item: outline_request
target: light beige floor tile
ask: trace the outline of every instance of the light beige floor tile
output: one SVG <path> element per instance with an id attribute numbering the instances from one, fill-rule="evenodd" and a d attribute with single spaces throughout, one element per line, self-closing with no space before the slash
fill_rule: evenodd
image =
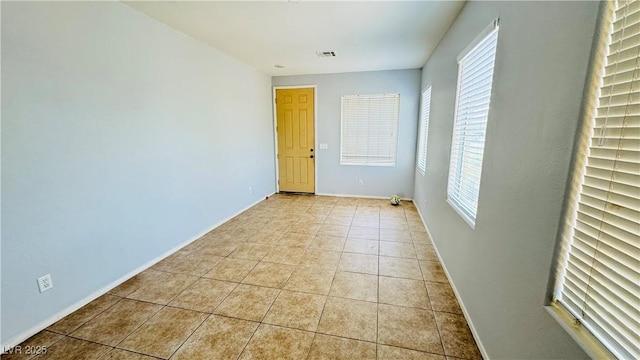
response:
<path id="1" fill-rule="evenodd" d="M 424 232 L 426 231 L 424 225 L 419 217 L 415 216 L 408 216 L 407 218 L 410 231 L 413 232 Z"/>
<path id="2" fill-rule="evenodd" d="M 326 269 L 309 268 L 305 267 L 297 267 L 292 274 L 284 288 L 284 289 L 317 294 L 326 295 L 328 294 L 334 277 L 335 271 Z"/>
<path id="3" fill-rule="evenodd" d="M 244 243 L 238 247 L 235 251 L 230 254 L 229 257 L 250 260 L 261 260 L 268 252 L 272 250 L 273 246 L 268 244 L 254 243 Z"/>
<path id="4" fill-rule="evenodd" d="M 290 329 L 266 324 L 261 324 L 257 330 L 241 355 L 239 359 L 305 359 L 309 352 L 314 335 L 313 333 L 294 329 Z"/>
<path id="5" fill-rule="evenodd" d="M 351 224 L 352 227 L 359 227 L 370 228 L 379 229 L 380 227 L 380 220 L 377 218 L 362 218 L 358 217 L 360 218 L 354 218 L 354 219 Z"/>
<path id="6" fill-rule="evenodd" d="M 380 211 L 378 207 L 376 207 L 368 208 L 359 206 L 354 215 L 354 218 L 375 218 L 379 219 L 380 215 Z"/>
<path id="7" fill-rule="evenodd" d="M 316 236 L 312 234 L 302 234 L 298 233 L 288 232 L 278 241 L 278 245 L 287 246 L 308 247 Z"/>
<path id="8" fill-rule="evenodd" d="M 332 336 L 320 334 L 316 334 L 315 338 L 312 344 L 311 350 L 307 359 L 310 360 L 322 360 L 326 359 L 347 360 L 357 359 L 362 360 L 368 359 L 372 360 L 376 360 L 376 344 L 371 342 L 367 342 Z"/>
<path id="9" fill-rule="evenodd" d="M 379 302 L 382 303 L 403 306 L 413 307 L 425 309 L 430 309 L 429 299 L 427 295 L 426 289 L 423 281 L 400 278 L 396 278 L 380 276 L 379 281 Z"/>
<path id="10" fill-rule="evenodd" d="M 447 283 L 425 282 L 427 289 L 431 305 L 431 307 L 434 311 L 454 313 L 457 314 L 463 314 L 451 286 Z"/>
<path id="11" fill-rule="evenodd" d="M 355 212 L 355 208 L 348 208 L 334 207 L 330 213 L 329 214 L 326 221 L 325 220 L 325 224 L 329 223 L 329 219 L 334 218 L 343 218 L 343 219 L 347 218 L 351 220 L 352 222 Z"/>
<path id="12" fill-rule="evenodd" d="M 312 249 L 318 248 L 320 249 L 338 251 L 342 251 L 346 240 L 346 238 L 342 237 L 331 236 L 325 235 L 319 235 L 314 239 L 310 245 Z"/>
<path id="13" fill-rule="evenodd" d="M 379 228 L 362 227 L 352 226 L 349 228 L 348 238 L 355 238 L 375 240 L 379 240 Z"/>
<path id="14" fill-rule="evenodd" d="M 25 360 L 30 359 L 42 353 L 46 353 L 48 349 L 52 347 L 52 345 L 64 338 L 64 336 L 59 334 L 47 331 L 42 331 L 31 337 L 22 343 L 21 343 L 19 348 L 14 347 L 13 349 L 1 349 L 6 351 L 6 353 L 1 355 L 1 360 Z"/>
<path id="15" fill-rule="evenodd" d="M 263 262 L 261 262 L 243 279 L 242 283 L 261 286 L 277 288 L 282 288 L 286 283 L 296 266 L 291 265 Z"/>
<path id="16" fill-rule="evenodd" d="M 113 348 L 109 353 L 104 356 L 101 360 L 155 360 L 158 358 L 137 353 L 119 349 Z"/>
<path id="17" fill-rule="evenodd" d="M 382 228 L 380 230 L 380 240 L 385 241 L 406 242 L 411 243 L 412 241 L 411 232 L 404 230 L 386 229 Z"/>
<path id="18" fill-rule="evenodd" d="M 405 218 L 404 219 L 404 215 L 401 215 L 401 217 L 389 218 L 383 218 L 381 214 L 380 224 L 380 228 L 383 229 L 401 230 L 405 231 L 409 231 L 408 225 Z"/>
<path id="19" fill-rule="evenodd" d="M 384 345 L 378 345 L 378 360 L 445 360 L 444 356 L 413 350 L 395 347 Z"/>
<path id="20" fill-rule="evenodd" d="M 378 276 L 374 275 L 356 273 L 344 272 L 336 272 L 329 296 L 376 302 L 378 299 Z"/>
<path id="21" fill-rule="evenodd" d="M 412 243 L 399 242 L 387 241 L 380 241 L 379 245 L 380 247 L 380 255 L 386 256 L 417 259 L 416 252 Z"/>
<path id="22" fill-rule="evenodd" d="M 110 295 L 107 294 L 100 297 L 48 327 L 47 329 L 62 334 L 69 334 L 81 326 L 88 321 L 92 319 L 118 302 L 122 298 Z"/>
<path id="23" fill-rule="evenodd" d="M 380 256 L 380 275 L 392 277 L 408 278 L 409 279 L 422 280 L 422 273 L 417 259 L 410 259 Z"/>
<path id="24" fill-rule="evenodd" d="M 300 220 L 290 227 L 289 232 L 294 233 L 313 235 L 315 236 L 321 228 L 322 223 L 318 223 L 314 221 L 312 222 L 305 221 L 304 219 L 308 217 L 308 213 L 307 216 L 302 216 Z"/>
<path id="25" fill-rule="evenodd" d="M 261 260 L 267 262 L 284 264 L 291 265 L 298 265 L 303 257 L 306 251 L 306 247 L 302 246 L 278 246 L 274 246 L 272 250 Z"/>
<path id="26" fill-rule="evenodd" d="M 380 304 L 378 308 L 378 342 L 382 344 L 429 352 L 439 354 L 444 354 L 437 327 L 432 312 L 427 310 L 383 304 Z"/>
<path id="27" fill-rule="evenodd" d="M 284 234 L 284 232 L 277 230 L 261 230 L 248 238 L 247 242 L 253 243 L 276 244 L 281 239 Z"/>
<path id="28" fill-rule="evenodd" d="M 336 269 L 340 260 L 341 253 L 340 251 L 336 251 L 321 249 L 309 249 L 305 254 L 303 258 L 300 263 L 301 266 L 327 269 L 334 270 Z"/>
<path id="29" fill-rule="evenodd" d="M 321 227 L 318 233 L 318 235 L 323 235 L 343 237 L 347 237 L 347 235 L 349 231 L 349 226 L 344 225 L 340 225 L 328 224 L 324 223 Z"/>
<path id="30" fill-rule="evenodd" d="M 413 242 L 419 244 L 431 244 L 431 241 L 427 233 L 423 230 L 421 231 L 413 231 L 412 229 L 411 235 Z"/>
<path id="31" fill-rule="evenodd" d="M 420 260 L 435 261 L 439 261 L 435 250 L 431 244 L 425 244 L 415 243 L 415 247 L 418 259 Z"/>
<path id="32" fill-rule="evenodd" d="M 195 276 L 199 277 L 208 272 L 215 266 L 216 262 L 200 260 L 194 260 L 190 259 L 184 254 L 177 256 L 174 254 L 158 263 L 152 267 L 153 270 Z M 214 257 L 220 260 L 222 259 L 222 257 Z"/>
<path id="33" fill-rule="evenodd" d="M 338 267 L 338 271 L 353 272 L 364 273 L 368 274 L 377 275 L 378 273 L 378 256 L 374 255 L 370 255 L 353 253 L 343 253 Z"/>
<path id="34" fill-rule="evenodd" d="M 223 257 L 214 255 L 204 252 L 197 250 L 192 250 L 190 251 L 183 248 L 178 252 L 183 254 L 181 256 L 185 261 L 204 262 L 212 263 L 216 264 L 225 258 Z"/>
<path id="35" fill-rule="evenodd" d="M 280 293 L 262 322 L 264 323 L 309 331 L 315 331 L 317 327 L 326 300 L 326 296 L 284 290 Z"/>
<path id="36" fill-rule="evenodd" d="M 174 360 L 199 360 L 222 359 L 236 359 L 240 354 L 258 326 L 258 323 L 249 321 L 236 319 L 220 316 L 213 315 L 208 318 L 178 350 L 171 359 Z"/>
<path id="37" fill-rule="evenodd" d="M 261 321 L 271 306 L 273 302 L 279 293 L 279 290 L 258 286 L 239 284 L 216 309 L 213 313 L 221 315 L 254 321 Z"/>
<path id="38" fill-rule="evenodd" d="M 226 359 L 272 357 L 311 358 L 385 359 L 389 358 L 443 360 L 445 352 L 448 360 L 480 357 L 432 244 L 414 205 L 406 201 L 396 207 L 389 205 L 388 200 L 276 194 L 183 248 L 156 265 L 111 290 L 110 295 L 103 297 L 50 327 L 63 334 L 71 333 L 71 340 L 53 332 L 43 332 L 25 342 L 47 344 L 48 358 L 89 359 L 94 355 L 108 360 L 142 360 L 151 358 L 141 352 L 165 358 L 177 350 L 171 359 Z M 98 344 L 131 348 L 134 352 Z M 5 354 L 1 360 L 15 360 Z M 216 314 L 201 322 L 212 311 Z M 243 282 L 262 286 L 236 283 Z"/>
<path id="39" fill-rule="evenodd" d="M 131 294 L 127 296 L 128 298 L 138 300 L 150 302 L 165 305 L 169 303 L 174 298 L 185 289 L 194 283 L 199 277 L 172 273 L 162 273 L 153 281 L 143 286 Z"/>
<path id="40" fill-rule="evenodd" d="M 122 300 L 85 324 L 70 335 L 75 337 L 108 345 L 115 346 L 137 328 L 160 310 L 162 306 L 146 302 L 124 299 Z"/>
<path id="41" fill-rule="evenodd" d="M 228 232 L 234 239 L 241 241 L 246 241 L 249 237 L 257 232 L 257 229 L 250 228 L 246 227 L 243 227 L 242 222 L 239 221 L 239 223 L 233 226 Z"/>
<path id="42" fill-rule="evenodd" d="M 214 243 L 208 244 L 203 246 L 198 250 L 208 254 L 222 257 L 227 256 L 233 252 L 241 244 L 219 243 Z"/>
<path id="43" fill-rule="evenodd" d="M 326 219 L 324 223 L 324 224 L 331 225 L 336 225 L 347 226 L 351 225 L 352 221 L 353 221 L 353 217 L 348 215 L 344 216 L 333 214 L 335 215 L 329 215 Z"/>
<path id="44" fill-rule="evenodd" d="M 214 310 L 222 301 L 238 284 L 235 283 L 211 279 L 201 278 L 188 288 L 181 293 L 169 303 L 169 306 L 198 311 L 212 313 Z"/>
<path id="45" fill-rule="evenodd" d="M 439 312 L 434 313 L 444 348 L 444 351 L 447 356 L 453 356 L 465 359 L 476 360 L 482 359 L 481 355 L 466 322 L 464 316 L 456 314 L 443 313 Z"/>
<path id="46" fill-rule="evenodd" d="M 151 269 L 147 269 L 129 279 L 115 288 L 109 291 L 110 294 L 126 297 L 141 287 L 151 282 L 153 282 L 156 277 L 162 273 Z"/>
<path id="47" fill-rule="evenodd" d="M 301 215 L 299 220 L 297 224 L 318 224 L 320 225 L 324 223 L 327 217 L 331 210 L 331 206 L 327 207 L 312 206 L 306 213 Z"/>
<path id="48" fill-rule="evenodd" d="M 344 337 L 371 342 L 376 342 L 377 320 L 377 305 L 374 303 L 340 298 L 328 297 L 317 331 L 319 333 Z"/>
<path id="49" fill-rule="evenodd" d="M 379 242 L 375 240 L 357 239 L 347 239 L 344 246 L 343 250 L 344 252 L 365 254 L 374 255 L 378 255 L 379 249 Z"/>
<path id="50" fill-rule="evenodd" d="M 225 258 L 224 260 L 217 264 L 206 274 L 203 277 L 227 281 L 238 282 L 242 281 L 251 270 L 257 265 L 258 261 L 241 259 Z"/>
<path id="51" fill-rule="evenodd" d="M 47 347 L 46 353 L 38 355 L 35 359 L 50 360 L 92 360 L 99 359 L 111 349 L 110 347 L 99 344 L 70 337 L 66 337 L 50 346 L 52 347 Z"/>
<path id="52" fill-rule="evenodd" d="M 169 307 L 165 307 L 157 313 L 139 328 L 125 339 L 117 346 L 120 348 L 166 359 L 174 353 L 178 348 L 196 329 L 206 318 L 208 315 L 204 313 Z"/>
<path id="53" fill-rule="evenodd" d="M 448 283 L 448 280 L 444 271 L 444 270 L 439 262 L 427 261 L 420 261 L 420 267 L 422 271 L 424 280 L 430 282 L 437 282 Z"/>

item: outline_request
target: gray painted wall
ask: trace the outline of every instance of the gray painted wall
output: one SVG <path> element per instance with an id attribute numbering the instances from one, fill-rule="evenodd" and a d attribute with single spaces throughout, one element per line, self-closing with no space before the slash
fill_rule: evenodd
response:
<path id="1" fill-rule="evenodd" d="M 585 354 L 543 307 L 571 155 L 599 3 L 595 2 L 468 2 L 424 67 L 422 83 L 423 89 L 432 83 L 432 103 L 429 128 L 426 176 L 415 173 L 415 199 L 482 346 L 490 359 L 555 358 L 586 358 Z M 445 201 L 458 69 L 456 58 L 473 39 L 497 17 L 500 17 L 500 29 L 476 226 L 474 231 Z"/>
<path id="2" fill-rule="evenodd" d="M 415 150 L 419 103 L 420 69 L 410 70 L 345 73 L 322 75 L 309 75 L 272 77 L 272 86 L 317 85 L 316 134 L 316 169 L 317 175 L 316 194 L 327 194 L 388 197 L 394 194 L 408 198 L 413 198 L 413 174 L 415 163 Z M 395 167 L 351 166 L 340 165 L 341 96 L 359 94 L 380 94 L 382 93 L 400 93 L 400 101 L 397 164 Z M 318 149 L 321 143 L 329 144 L 327 150 Z M 364 186 L 359 186 L 359 180 L 363 180 Z"/>
<path id="3" fill-rule="evenodd" d="M 116 280 L 162 255 L 275 191 L 270 78 L 203 44 L 173 30 L 119 3 L 2 2 L 2 308 L 2 346 L 25 335 L 102 290 Z M 50 273 L 55 287 L 42 295 L 37 290 L 36 277 Z"/>

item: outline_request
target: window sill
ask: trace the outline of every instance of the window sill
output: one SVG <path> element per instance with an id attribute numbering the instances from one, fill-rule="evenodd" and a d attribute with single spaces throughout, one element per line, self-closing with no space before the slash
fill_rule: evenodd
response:
<path id="1" fill-rule="evenodd" d="M 574 317 L 563 307 L 555 303 L 555 302 L 545 307 L 549 313 L 576 342 L 585 352 L 589 356 L 593 359 L 616 359 L 616 357 L 608 350 L 587 330 L 583 326 L 576 322 Z"/>

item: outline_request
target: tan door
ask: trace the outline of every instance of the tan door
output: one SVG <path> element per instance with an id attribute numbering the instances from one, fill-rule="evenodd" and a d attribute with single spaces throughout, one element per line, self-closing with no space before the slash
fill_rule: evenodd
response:
<path id="1" fill-rule="evenodd" d="M 278 149 L 279 185 L 279 190 L 286 192 L 296 192 L 315 193 L 315 187 L 314 108 L 314 88 L 302 88 L 300 89 L 276 89 L 276 102 Z"/>

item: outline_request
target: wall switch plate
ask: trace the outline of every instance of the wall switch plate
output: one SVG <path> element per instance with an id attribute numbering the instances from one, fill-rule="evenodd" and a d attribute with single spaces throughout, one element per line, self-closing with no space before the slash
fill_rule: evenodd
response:
<path id="1" fill-rule="evenodd" d="M 249 186 L 249 191 L 248 189 L 250 195 L 251 193 L 252 195 L 252 188 L 253 187 Z"/>
<path id="2" fill-rule="evenodd" d="M 361 178 L 358 183 L 360 185 L 358 186 L 363 186 L 364 184 L 364 182 Z"/>
<path id="3" fill-rule="evenodd" d="M 320 143 L 319 146 L 320 144 L 320 149 L 323 150 L 329 149 L 328 148 L 328 144 L 324 143 Z"/>
<path id="4" fill-rule="evenodd" d="M 53 286 L 52 279 L 50 274 L 47 274 L 37 279 L 37 281 L 40 293 L 42 293 L 46 291 L 51 289 Z"/>

